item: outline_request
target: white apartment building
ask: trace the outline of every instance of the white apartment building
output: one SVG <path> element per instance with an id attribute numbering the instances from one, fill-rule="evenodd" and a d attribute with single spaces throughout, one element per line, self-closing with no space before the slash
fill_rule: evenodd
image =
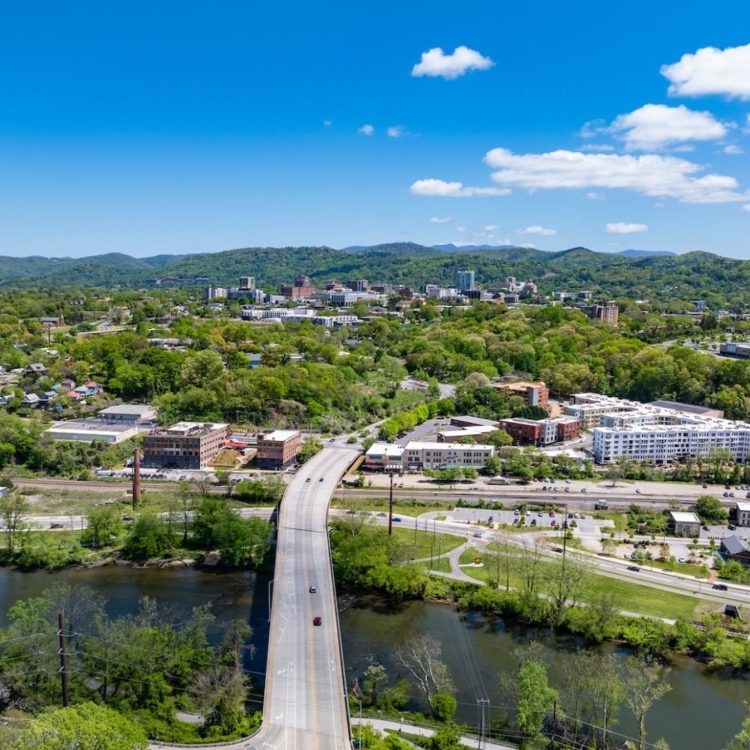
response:
<path id="1" fill-rule="evenodd" d="M 736 502 L 736 525 L 744 527 L 750 526 L 750 502 Z"/>
<path id="2" fill-rule="evenodd" d="M 593 427 L 593 450 L 596 463 L 608 463 L 624 456 L 639 462 L 646 461 L 659 465 L 671 463 L 674 459 L 683 460 L 689 457 L 706 456 L 713 449 L 725 449 L 730 451 L 738 462 L 746 462 L 750 453 L 750 424 L 713 417 L 600 396 L 601 403 L 597 405 L 590 402 L 579 407 L 593 426 L 595 418 L 599 425 Z M 590 399 L 597 394 L 585 394 L 586 398 Z M 593 406 L 603 409 L 597 413 Z"/>
<path id="3" fill-rule="evenodd" d="M 494 446 L 455 443 L 411 441 L 407 444 L 403 457 L 404 467 L 413 470 L 419 470 L 423 468 L 437 469 L 458 468 L 482 468 L 490 457 L 494 455 Z"/>

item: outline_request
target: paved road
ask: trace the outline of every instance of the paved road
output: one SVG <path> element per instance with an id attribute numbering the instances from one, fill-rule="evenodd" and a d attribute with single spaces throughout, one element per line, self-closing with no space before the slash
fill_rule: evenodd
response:
<path id="1" fill-rule="evenodd" d="M 213 746 L 233 750 L 346 750 L 351 747 L 342 653 L 340 649 L 338 614 L 328 540 L 327 512 L 331 495 L 349 465 L 359 453 L 337 441 L 303 466 L 287 489 L 281 504 L 278 528 L 276 562 L 272 593 L 272 611 L 262 727 L 254 736 L 228 743 L 218 743 Z M 182 745 L 151 742 L 151 748 L 178 748 Z M 323 618 L 320 627 L 312 624 L 315 617 Z M 310 593 L 309 588 L 314 585 L 318 591 Z"/>

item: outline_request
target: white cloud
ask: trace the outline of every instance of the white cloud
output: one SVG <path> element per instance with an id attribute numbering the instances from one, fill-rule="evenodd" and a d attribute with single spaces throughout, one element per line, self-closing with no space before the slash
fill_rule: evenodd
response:
<path id="1" fill-rule="evenodd" d="M 661 66 L 660 73 L 670 81 L 669 94 L 676 96 L 697 96 L 715 94 L 725 95 L 733 98 L 750 99 L 750 44 L 744 46 L 728 48 L 722 50 L 712 47 L 700 48 L 696 53 L 683 55 L 679 62 Z"/>
<path id="2" fill-rule="evenodd" d="M 494 181 L 504 186 L 524 188 L 529 190 L 562 188 L 569 189 L 614 188 L 629 190 L 653 197 L 672 197 L 684 203 L 719 203 L 749 200 L 750 194 L 737 192 L 738 184 L 734 177 L 718 174 L 697 175 L 704 170 L 703 166 L 678 157 L 646 154 L 640 156 L 609 154 L 586 154 L 581 152 L 562 150 L 538 154 L 516 154 L 504 148 L 496 148 L 486 154 L 485 161 L 489 166 L 498 169 L 491 175 Z"/>
<path id="3" fill-rule="evenodd" d="M 744 150 L 738 145 L 730 144 L 723 149 L 725 154 L 734 155 L 739 155 L 744 154 Z"/>
<path id="4" fill-rule="evenodd" d="M 627 234 L 644 232 L 648 231 L 648 226 L 644 224 L 617 222 L 615 223 L 610 223 L 606 224 L 605 230 L 607 233 L 620 234 Z"/>
<path id="5" fill-rule="evenodd" d="M 742 207 L 744 211 L 750 211 L 750 204 L 747 204 Z"/>
<path id="6" fill-rule="evenodd" d="M 608 129 L 610 133 L 620 134 L 628 150 L 640 150 L 657 149 L 675 143 L 687 141 L 701 141 L 718 139 L 726 135 L 727 128 L 706 111 L 693 111 L 682 105 L 671 107 L 660 104 L 647 104 L 628 114 L 619 115 Z"/>
<path id="7" fill-rule="evenodd" d="M 544 236 L 551 236 L 557 234 L 557 230 L 543 227 L 539 225 L 534 225 L 526 228 L 522 230 L 517 230 L 517 234 L 532 234 Z"/>
<path id="8" fill-rule="evenodd" d="M 525 243 L 521 245 L 520 246 L 520 247 L 528 249 L 537 249 L 536 245 L 532 243 Z"/>
<path id="9" fill-rule="evenodd" d="M 410 189 L 412 194 L 422 196 L 455 197 L 470 197 L 501 196 L 510 194 L 510 189 L 489 187 L 484 188 L 476 187 L 465 187 L 459 182 L 448 182 L 437 179 L 423 179 L 413 183 Z"/>
<path id="10" fill-rule="evenodd" d="M 586 144 L 581 147 L 581 150 L 587 151 L 604 152 L 611 152 L 615 150 L 614 146 L 607 144 Z"/>
<path id="11" fill-rule="evenodd" d="M 387 129 L 387 136 L 394 138 L 398 138 L 402 136 L 405 132 L 403 126 L 397 125 L 399 126 L 392 126 Z"/>
<path id="12" fill-rule="evenodd" d="M 433 216 L 430 220 L 431 223 L 436 224 L 443 224 L 452 222 L 452 217 L 448 216 L 449 217 L 441 217 Z"/>
<path id="13" fill-rule="evenodd" d="M 492 232 L 498 229 L 500 227 L 497 225 L 493 224 L 489 224 L 484 226 L 484 230 L 487 231 Z"/>
<path id="14" fill-rule="evenodd" d="M 588 192 L 585 197 L 589 200 L 600 201 L 606 200 L 606 196 L 603 194 L 595 192 Z"/>
<path id="15" fill-rule="evenodd" d="M 330 119 L 325 119 L 323 122 L 324 126 L 328 127 L 328 126 L 332 125 L 332 120 Z"/>
<path id="16" fill-rule="evenodd" d="M 411 75 L 415 77 L 427 76 L 454 79 L 472 70 L 487 70 L 496 64 L 488 57 L 484 57 L 480 53 L 465 46 L 458 46 L 451 55 L 446 55 L 440 47 L 433 48 L 426 52 L 422 53 L 420 63 L 414 65 Z"/>
<path id="17" fill-rule="evenodd" d="M 366 124 L 361 127 L 358 130 L 359 133 L 369 136 L 375 133 L 375 127 L 370 124 Z"/>
<path id="18" fill-rule="evenodd" d="M 459 226 L 461 227 L 457 227 L 455 231 L 458 233 L 465 233 L 468 229 L 468 228 L 464 226 Z"/>

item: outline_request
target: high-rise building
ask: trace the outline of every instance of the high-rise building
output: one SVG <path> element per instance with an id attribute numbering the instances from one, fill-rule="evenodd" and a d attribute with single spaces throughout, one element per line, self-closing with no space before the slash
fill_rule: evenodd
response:
<path id="1" fill-rule="evenodd" d="M 239 288 L 245 290 L 255 290 L 255 277 L 249 276 L 241 276 L 239 280 Z"/>
<path id="2" fill-rule="evenodd" d="M 618 321 L 619 311 L 618 306 L 614 303 L 609 302 L 605 305 L 601 305 L 595 304 L 584 308 L 591 318 L 601 320 L 611 325 L 617 325 Z"/>
<path id="3" fill-rule="evenodd" d="M 475 281 L 475 272 L 471 270 L 464 270 L 456 272 L 456 286 L 459 291 L 469 291 L 474 289 Z"/>

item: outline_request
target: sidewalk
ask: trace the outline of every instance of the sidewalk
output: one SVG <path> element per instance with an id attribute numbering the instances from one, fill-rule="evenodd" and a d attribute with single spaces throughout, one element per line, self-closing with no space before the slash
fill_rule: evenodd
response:
<path id="1" fill-rule="evenodd" d="M 404 733 L 426 737 L 434 736 L 435 730 L 404 722 L 403 723 L 394 721 L 378 719 L 372 719 L 363 717 L 362 722 L 363 726 L 369 724 L 375 729 L 381 732 L 388 730 L 398 733 L 402 729 Z M 482 738 L 481 747 L 490 750 L 517 750 L 517 746 L 508 744 L 503 744 L 488 740 Z M 466 746 L 472 748 L 480 748 L 479 740 L 477 738 L 461 735 L 461 742 Z M 351 716 L 351 722 L 353 727 L 352 732 L 353 738 L 356 739 L 358 735 L 354 727 L 359 725 L 359 717 Z"/>

